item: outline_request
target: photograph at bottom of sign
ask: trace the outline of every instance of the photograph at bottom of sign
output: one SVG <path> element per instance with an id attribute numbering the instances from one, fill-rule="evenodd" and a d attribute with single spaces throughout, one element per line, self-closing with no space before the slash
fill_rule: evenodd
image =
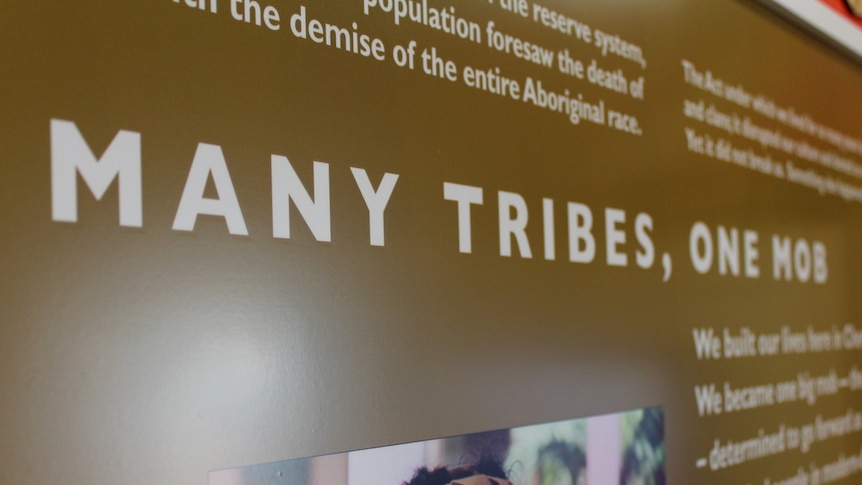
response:
<path id="1" fill-rule="evenodd" d="M 209 475 L 209 485 L 551 485 L 665 485 L 664 415 L 662 409 L 656 407 L 558 422 L 505 429 L 349 452 L 213 471 Z"/>

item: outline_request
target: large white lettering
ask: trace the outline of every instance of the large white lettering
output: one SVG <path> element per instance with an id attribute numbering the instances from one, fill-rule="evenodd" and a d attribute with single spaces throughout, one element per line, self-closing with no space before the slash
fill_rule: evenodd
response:
<path id="1" fill-rule="evenodd" d="M 286 157 L 272 154 L 271 161 L 272 183 L 273 237 L 278 238 L 290 239 L 291 235 L 290 218 L 290 202 L 293 202 L 317 241 L 331 242 L 330 186 L 329 181 L 329 164 L 321 162 L 313 162 L 314 188 L 314 199 L 309 195 L 290 162 Z"/>
<path id="2" fill-rule="evenodd" d="M 51 156 L 52 217 L 54 221 L 69 222 L 78 222 L 77 179 L 76 174 L 80 174 L 96 200 L 101 200 L 114 179 L 118 179 L 119 205 L 119 222 L 121 226 L 134 227 L 142 227 L 143 216 L 142 205 L 141 149 L 141 137 L 139 133 L 123 130 L 119 131 L 100 159 L 97 159 L 74 122 L 52 119 L 50 123 Z"/>
<path id="3" fill-rule="evenodd" d="M 220 216 L 224 218 L 230 234 L 237 235 L 249 235 L 227 167 L 221 147 L 215 145 L 200 143 L 197 148 L 182 196 L 173 225 L 173 229 L 179 231 L 193 231 L 198 215 Z M 213 199 L 205 198 L 204 194 L 207 181 L 212 178 L 218 198 Z"/>

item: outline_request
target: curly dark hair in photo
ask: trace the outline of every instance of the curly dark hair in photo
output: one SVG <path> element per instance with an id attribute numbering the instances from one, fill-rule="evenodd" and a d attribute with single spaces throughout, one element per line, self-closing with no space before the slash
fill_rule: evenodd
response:
<path id="1" fill-rule="evenodd" d="M 631 480 L 641 479 L 641 483 L 645 483 L 649 485 L 666 485 L 666 480 L 664 466 L 664 415 L 660 409 L 654 408 L 645 411 L 635 430 L 632 441 L 624 450 L 622 467 L 620 477 L 620 485 L 626 485 Z M 646 449 L 651 450 L 654 456 L 643 456 Z"/>
<path id="2" fill-rule="evenodd" d="M 503 479 L 507 479 L 507 475 L 501 463 L 491 458 L 483 457 L 478 464 L 472 465 L 464 465 L 450 468 L 442 466 L 431 469 L 424 467 L 418 469 L 411 480 L 402 483 L 402 485 L 446 485 L 455 480 L 461 479 L 477 475 L 483 475 Z"/>

